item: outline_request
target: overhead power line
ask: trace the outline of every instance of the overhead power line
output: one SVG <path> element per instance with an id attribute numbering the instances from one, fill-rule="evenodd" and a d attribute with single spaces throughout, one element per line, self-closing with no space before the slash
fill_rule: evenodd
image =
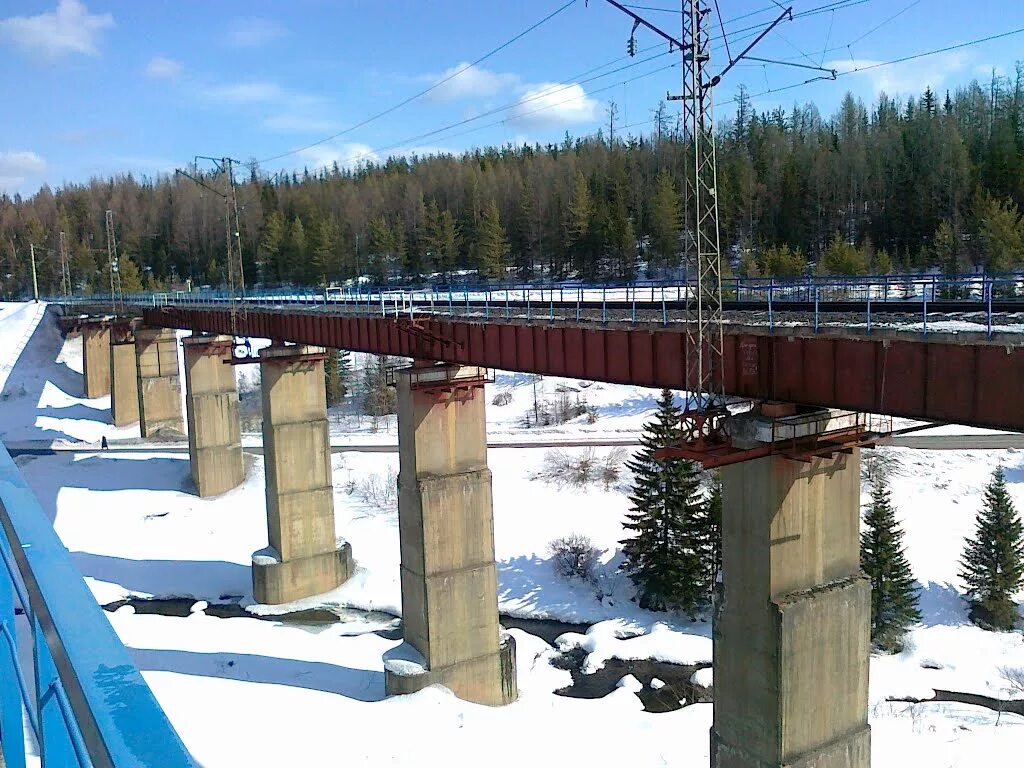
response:
<path id="1" fill-rule="evenodd" d="M 543 91 L 524 101 L 519 101 L 413 136 L 345 158 L 342 162 L 349 164 L 374 157 L 384 152 L 445 133 L 472 123 L 481 118 L 562 92 L 587 81 L 582 79 L 579 83 L 572 83 Z M 1024 32 L 1022 28 L 884 62 L 880 62 L 854 70 L 839 71 L 835 75 L 839 77 L 940 53 L 976 45 Z M 590 94 L 600 93 L 622 85 L 637 81 L 678 66 L 678 61 L 591 91 Z M 757 98 L 798 88 L 820 79 L 832 78 L 814 78 L 750 94 L 749 98 Z M 529 116 L 564 105 L 579 98 L 575 95 L 569 98 L 543 105 L 531 111 L 514 115 L 520 118 Z M 445 138 L 456 138 L 505 123 L 509 118 L 504 118 L 449 135 Z M 659 58 L 662 53 L 589 79 L 592 81 Z M 620 57 L 586 71 L 591 72 L 602 69 L 627 57 Z M 652 119 L 621 126 L 622 130 L 652 123 Z M 719 102 L 719 106 L 734 103 L 737 99 L 732 98 Z M 660 44 L 641 49 L 641 52 L 659 48 Z M 314 169 L 314 171 L 329 170 L 331 165 Z M 870 0 L 853 0 L 852 4 L 859 4 Z M 817 9 L 811 9 L 803 13 L 814 13 Z M 833 6 L 839 4 L 834 2 L 826 5 Z M 789 63 L 783 59 L 777 63 Z M 796 18 L 802 14 L 793 14 Z"/>
<path id="2" fill-rule="evenodd" d="M 951 51 L 958 50 L 1024 33 L 1024 27 L 963 42 L 905 56 L 886 61 L 877 62 L 843 71 L 837 71 L 836 78 L 842 77 L 918 59 Z M 754 94 L 748 94 L 747 97 L 751 99 L 799 88 L 821 78 L 811 78 L 813 79 L 773 88 Z M 734 103 L 737 99 L 733 98 L 719 103 L 721 104 Z"/>
<path id="3" fill-rule="evenodd" d="M 392 113 L 427 94 L 508 47 L 575 4 L 578 0 L 569 0 L 537 22 L 470 63 L 462 67 L 428 87 L 356 124 L 334 134 L 307 145 L 260 160 L 260 164 L 290 156 L 315 147 L 340 137 L 367 125 L 382 117 Z"/>

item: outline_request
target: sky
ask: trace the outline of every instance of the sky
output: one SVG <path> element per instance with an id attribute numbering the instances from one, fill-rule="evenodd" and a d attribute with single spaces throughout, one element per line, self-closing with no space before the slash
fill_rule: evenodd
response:
<path id="1" fill-rule="evenodd" d="M 546 142 L 607 129 L 609 101 L 616 103 L 620 131 L 648 132 L 653 107 L 680 87 L 679 55 L 643 26 L 636 31 L 637 57 L 625 55 L 632 20 L 603 0 L 521 0 L 503 3 L 474 0 L 260 0 L 208 2 L 173 0 L 2 0 L 0 14 L 0 193 L 29 195 L 45 183 L 53 187 L 119 173 L 152 177 L 192 163 L 195 154 L 257 161 L 264 171 L 315 169 L 335 163 L 349 167 L 395 154 L 445 152 L 496 144 Z M 739 62 L 714 92 L 719 120 L 732 115 L 738 86 L 746 85 L 759 110 L 811 101 L 828 115 L 848 91 L 870 103 L 881 89 L 892 95 L 919 94 L 927 85 L 938 91 L 1014 70 L 1015 60 L 1024 59 L 1024 33 L 887 67 L 852 70 L 1024 27 L 1024 4 L 1018 0 L 975 0 L 967 6 L 952 0 L 832 0 L 833 10 L 829 0 L 790 0 L 795 19 L 782 21 L 749 55 L 790 63 Z M 712 71 L 718 71 L 782 11 L 774 0 L 718 0 L 722 18 L 711 14 Z M 679 0 L 633 0 L 634 12 L 679 37 Z M 824 73 L 791 64 L 837 69 L 839 79 L 799 85 Z M 428 89 L 427 93 L 375 120 L 366 120 Z M 507 46 L 477 64 L 473 63 L 506 42 Z"/>

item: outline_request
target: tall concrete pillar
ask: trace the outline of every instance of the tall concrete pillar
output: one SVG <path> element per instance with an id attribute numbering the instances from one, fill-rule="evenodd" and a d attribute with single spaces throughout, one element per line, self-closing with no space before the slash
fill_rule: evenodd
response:
<path id="1" fill-rule="evenodd" d="M 118 324 L 111 328 L 109 355 L 110 355 L 110 387 L 112 420 L 116 426 L 126 426 L 139 421 L 138 374 L 134 335 L 130 324 Z"/>
<path id="2" fill-rule="evenodd" d="M 710 737 L 713 768 L 867 768 L 870 764 L 870 729 L 868 723 L 868 691 L 870 586 L 860 574 L 858 537 L 860 486 L 859 448 L 850 453 L 799 461 L 774 455 L 722 468 L 723 494 L 723 582 L 719 589 L 714 618 L 714 723 Z"/>
<path id="3" fill-rule="evenodd" d="M 254 597 L 260 604 L 282 604 L 335 589 L 351 575 L 353 564 L 350 544 L 335 537 L 332 472 L 326 402 L 323 347 L 274 345 L 260 350 L 264 448 L 269 547 L 253 554 L 252 565 Z"/>
<path id="4" fill-rule="evenodd" d="M 180 380 L 178 364 L 176 332 L 172 329 L 156 328 L 138 328 L 135 334 L 135 348 L 138 377 L 138 393 L 140 432 L 142 437 L 151 437 L 162 431 L 183 432 L 180 395 Z"/>
<path id="5" fill-rule="evenodd" d="M 405 642 L 385 657 L 385 684 L 388 694 L 411 693 L 436 682 L 444 685 L 462 699 L 490 705 L 506 704 L 518 698 L 514 641 L 503 633 L 499 623 L 490 472 L 487 465 L 484 390 L 485 370 L 477 367 L 431 366 L 405 369 L 397 375 L 400 468 L 399 481 L 399 516 L 403 629 Z"/>
<path id="6" fill-rule="evenodd" d="M 95 398 L 107 395 L 111 393 L 110 356 L 109 348 L 110 342 L 110 327 L 106 321 L 98 321 L 84 323 L 82 327 L 84 393 L 87 398 Z"/>
<path id="7" fill-rule="evenodd" d="M 230 363 L 232 352 L 232 336 L 194 336 L 183 339 L 186 388 L 186 405 L 191 473 L 200 498 L 221 494 L 241 484 L 244 476 L 238 409 L 238 394 L 234 368 Z"/>

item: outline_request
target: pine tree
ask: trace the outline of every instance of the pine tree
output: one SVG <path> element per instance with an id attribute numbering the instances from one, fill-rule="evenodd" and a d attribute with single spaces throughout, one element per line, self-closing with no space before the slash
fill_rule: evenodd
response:
<path id="1" fill-rule="evenodd" d="M 1020 616 L 1013 596 L 1024 587 L 1024 527 L 1008 493 L 1003 468 L 998 467 L 985 491 L 983 508 L 978 517 L 975 537 L 967 542 L 961 561 L 960 576 L 968 587 L 972 618 L 979 625 L 1001 630 L 1012 630 Z"/>
<path id="2" fill-rule="evenodd" d="M 297 216 L 290 221 L 282 248 L 282 280 L 289 279 L 295 279 L 303 273 L 308 264 L 307 243 L 305 228 L 301 219 Z"/>
<path id="3" fill-rule="evenodd" d="M 483 277 L 501 277 L 504 273 L 504 264 L 509 251 L 509 246 L 501 222 L 496 202 L 492 199 L 485 206 L 479 223 L 477 235 L 477 253 L 479 274 Z"/>
<path id="4" fill-rule="evenodd" d="M 680 410 L 675 404 L 672 392 L 664 389 L 658 403 L 659 409 L 653 421 L 645 425 L 641 441 L 642 449 L 627 465 L 634 475 L 634 484 L 630 498 L 632 509 L 623 527 L 633 534 L 622 541 L 625 560 L 623 567 L 637 588 L 640 607 L 652 610 L 680 609 L 693 617 L 706 606 L 708 590 L 707 575 L 701 555 L 701 543 L 706 507 L 701 488 L 701 471 L 695 463 L 686 460 L 656 459 L 653 454 L 660 448 L 675 444 L 680 436 Z"/>
<path id="5" fill-rule="evenodd" d="M 918 596 L 911 570 L 904 551 L 903 534 L 896 519 L 887 485 L 883 477 L 876 477 L 873 482 L 871 505 L 864 519 L 864 529 L 861 533 L 861 568 L 871 582 L 871 639 L 879 649 L 892 652 L 899 651 L 907 628 L 921 618 L 918 609 Z"/>
<path id="6" fill-rule="evenodd" d="M 347 385 L 343 368 L 342 357 L 348 355 L 347 351 L 332 349 L 328 349 L 326 354 L 324 367 L 327 405 L 331 406 L 336 405 L 342 401 L 347 393 Z"/>
<path id="7" fill-rule="evenodd" d="M 680 199 L 671 175 L 667 171 L 663 171 L 657 176 L 655 191 L 651 206 L 651 249 L 653 256 L 651 267 L 664 269 L 678 264 L 679 244 L 679 237 L 682 226 L 682 219 Z"/>
<path id="8" fill-rule="evenodd" d="M 575 264 L 581 264 L 586 260 L 593 209 L 593 203 L 586 177 L 578 170 L 575 174 L 569 208 L 566 214 L 564 225 L 565 229 L 565 247 L 568 254 Z"/>
<path id="9" fill-rule="evenodd" d="M 527 177 L 524 181 L 518 203 L 516 225 L 516 266 L 521 277 L 531 277 L 535 273 L 540 254 L 541 225 L 540 212 L 531 179 Z"/>
<path id="10" fill-rule="evenodd" d="M 836 231 L 833 236 L 823 254 L 819 267 L 819 273 L 825 275 L 861 275 L 867 272 L 867 261 L 864 254 L 861 250 L 850 244 Z"/>
<path id="11" fill-rule="evenodd" d="M 285 223 L 284 218 L 280 211 L 274 210 L 265 219 L 263 231 L 257 250 L 258 256 L 258 264 L 262 281 L 281 281 L 281 266 L 280 262 L 281 250 L 285 232 Z"/>

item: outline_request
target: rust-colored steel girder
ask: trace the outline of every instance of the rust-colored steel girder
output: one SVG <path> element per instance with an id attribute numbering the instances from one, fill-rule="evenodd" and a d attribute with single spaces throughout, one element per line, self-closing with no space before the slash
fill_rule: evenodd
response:
<path id="1" fill-rule="evenodd" d="M 725 326 L 723 370 L 719 371 L 727 395 L 1002 429 L 1024 431 L 1024 346 L 956 343 L 916 337 L 890 338 L 829 335 L 771 335 L 768 329 Z M 686 390 L 694 383 L 686 381 L 686 335 L 679 326 L 643 327 L 530 323 L 502 320 L 432 318 L 418 319 L 415 333 L 395 318 L 333 315 L 325 313 L 250 309 L 244 318 L 238 317 L 240 335 L 277 339 L 350 350 L 597 381 Z M 145 324 L 226 334 L 232 332 L 230 312 L 220 308 L 158 307 L 145 310 Z"/>

